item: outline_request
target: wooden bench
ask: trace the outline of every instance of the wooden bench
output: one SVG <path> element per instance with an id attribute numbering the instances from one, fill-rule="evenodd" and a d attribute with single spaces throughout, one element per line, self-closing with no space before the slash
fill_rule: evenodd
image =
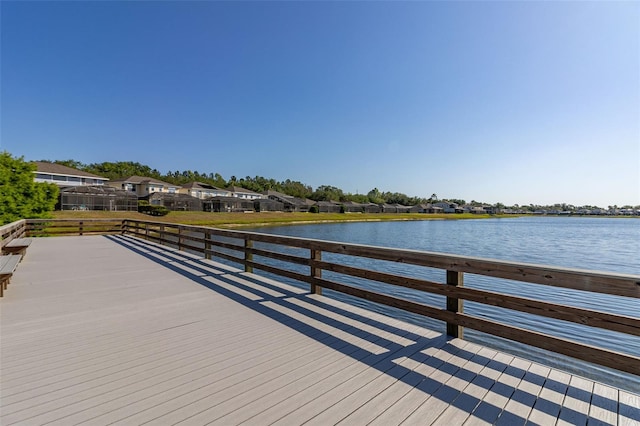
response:
<path id="1" fill-rule="evenodd" d="M 9 254 L 11 255 L 0 256 L 0 297 L 3 297 L 4 290 L 6 289 L 8 284 L 20 261 L 22 256 L 14 254 Z"/>
<path id="2" fill-rule="evenodd" d="M 31 238 L 16 238 L 7 243 L 3 248 L 3 254 L 17 254 L 24 255 L 32 240 Z"/>

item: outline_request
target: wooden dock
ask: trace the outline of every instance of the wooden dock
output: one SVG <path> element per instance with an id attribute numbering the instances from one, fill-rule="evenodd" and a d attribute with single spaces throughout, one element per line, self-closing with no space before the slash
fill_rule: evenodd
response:
<path id="1" fill-rule="evenodd" d="M 640 396 L 462 340 L 453 338 L 208 260 L 127 236 L 88 236 L 35 239 L 13 278 L 9 290 L 0 302 L 1 315 L 0 382 L 0 425 L 215 424 L 295 425 L 304 424 L 384 425 L 567 424 L 640 425 Z"/>

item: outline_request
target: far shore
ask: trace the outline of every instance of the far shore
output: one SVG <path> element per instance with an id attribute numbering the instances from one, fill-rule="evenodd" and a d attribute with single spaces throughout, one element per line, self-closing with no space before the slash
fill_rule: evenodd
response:
<path id="1" fill-rule="evenodd" d="M 178 212 L 171 212 L 165 216 L 151 216 L 137 212 L 123 211 L 57 211 L 53 213 L 53 219 L 131 219 L 175 223 L 226 228 L 274 226 L 350 222 L 397 221 L 437 220 L 451 220 L 482 219 L 500 217 L 514 217 L 513 215 L 505 216 L 480 215 L 467 213 L 461 214 L 441 214 L 407 213 L 392 214 L 378 213 L 298 213 L 276 212 L 244 213 Z"/>

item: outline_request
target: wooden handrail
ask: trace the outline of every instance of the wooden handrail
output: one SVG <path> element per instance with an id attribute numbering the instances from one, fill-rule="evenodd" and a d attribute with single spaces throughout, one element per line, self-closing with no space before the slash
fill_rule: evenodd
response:
<path id="1" fill-rule="evenodd" d="M 381 260 L 486 276 L 536 284 L 541 284 L 572 289 L 620 296 L 640 298 L 640 276 L 634 275 L 574 269 L 456 255 L 413 250 L 389 248 L 300 238 L 233 230 L 227 230 L 195 226 L 171 224 L 160 222 L 125 220 L 125 223 L 133 223 L 178 228 L 192 232 L 244 240 L 249 236 L 252 241 L 284 246 L 294 247 L 359 257 Z M 186 240 L 193 240 L 193 238 L 182 236 Z M 197 247 L 189 247 L 194 250 L 202 250 Z"/>
<path id="2" fill-rule="evenodd" d="M 74 235 L 118 234 L 122 232 L 123 223 L 123 219 L 26 219 L 26 231 L 29 236 L 51 236 Z"/>
<path id="3" fill-rule="evenodd" d="M 22 219 L 17 221 L 4 225 L 0 227 L 0 247 L 2 248 L 12 240 L 15 238 L 20 238 L 26 235 L 27 229 L 27 220 Z"/>
<path id="4" fill-rule="evenodd" d="M 470 328 L 623 371 L 640 375 L 640 357 L 490 320 L 465 313 L 463 303 L 469 301 L 636 336 L 640 335 L 640 318 L 565 305 L 492 291 L 464 287 L 464 274 L 473 274 L 534 284 L 640 299 L 640 276 L 565 268 L 412 250 L 378 247 L 242 231 L 126 219 L 121 221 L 122 232 L 181 249 L 202 253 L 205 258 L 218 257 L 243 264 L 245 271 L 261 270 L 309 284 L 313 293 L 320 293 L 325 288 L 444 321 L 449 335 L 463 337 L 463 328 Z M 408 288 L 446 297 L 446 306 L 433 306 L 323 278 L 323 271 L 369 280 L 388 285 Z M 403 276 L 383 271 L 362 268 L 349 263 L 349 258 L 364 258 L 444 270 L 445 282 L 436 282 L 413 276 Z M 282 253 L 281 247 L 308 250 L 307 254 Z M 328 261 L 323 257 L 322 252 L 339 254 L 339 260 Z M 57 226 L 69 226 L 70 222 L 48 221 L 53 229 Z M 84 220 L 84 233 L 89 226 L 98 226 L 98 221 Z M 277 266 L 260 261 L 261 258 L 279 260 Z M 300 266 L 309 267 L 307 274 L 299 272 Z M 27 220 L 27 229 L 38 221 Z M 296 269 L 283 265 L 298 265 Z"/>

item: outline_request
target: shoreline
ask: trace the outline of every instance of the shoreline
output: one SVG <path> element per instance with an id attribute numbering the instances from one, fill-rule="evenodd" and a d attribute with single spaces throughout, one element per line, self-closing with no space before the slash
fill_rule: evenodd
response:
<path id="1" fill-rule="evenodd" d="M 237 228 L 308 225 L 332 223 L 408 221 L 453 220 L 467 220 L 500 219 L 526 217 L 564 217 L 568 218 L 585 217 L 617 219 L 640 219 L 638 216 L 593 216 L 573 215 L 569 216 L 555 215 L 508 215 L 444 214 L 410 213 L 302 213 L 269 212 L 247 213 L 176 212 L 172 212 L 165 216 L 152 216 L 136 212 L 114 211 L 57 211 L 52 213 L 52 218 L 77 220 L 88 219 L 130 219 L 148 221 L 177 223 L 186 225 L 207 226 L 226 229 Z"/>
<path id="2" fill-rule="evenodd" d="M 130 219 L 150 221 L 178 223 L 187 225 L 206 226 L 225 228 L 259 227 L 318 224 L 329 223 L 368 222 L 443 220 L 463 220 L 495 218 L 508 216 L 500 216 L 465 214 L 431 214 L 413 213 L 405 214 L 355 213 L 294 213 L 272 212 L 250 213 L 221 213 L 199 212 L 172 212 L 165 216 L 152 216 L 136 212 L 116 211 L 112 212 L 96 211 L 57 211 L 52 213 L 52 218 L 77 220 L 88 219 Z"/>

